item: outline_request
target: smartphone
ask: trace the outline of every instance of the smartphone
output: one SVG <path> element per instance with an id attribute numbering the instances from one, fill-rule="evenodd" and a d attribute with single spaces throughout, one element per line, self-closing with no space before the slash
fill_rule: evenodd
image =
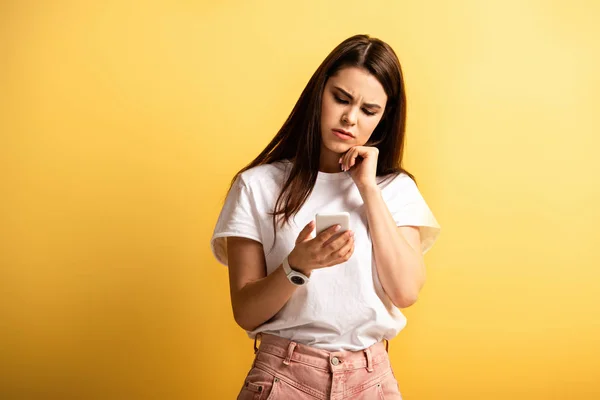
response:
<path id="1" fill-rule="evenodd" d="M 324 230 L 334 225 L 340 225 L 341 227 L 337 233 L 341 233 L 350 229 L 350 216 L 348 212 L 339 212 L 335 213 L 316 213 L 316 235 L 320 234 Z"/>

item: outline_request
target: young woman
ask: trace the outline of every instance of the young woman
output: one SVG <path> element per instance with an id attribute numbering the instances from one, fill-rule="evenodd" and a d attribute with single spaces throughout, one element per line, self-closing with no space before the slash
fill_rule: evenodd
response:
<path id="1" fill-rule="evenodd" d="M 231 301 L 236 322 L 255 340 L 255 360 L 237 399 L 401 399 L 399 388 L 389 362 L 387 344 L 407 323 L 400 310 L 414 303 L 425 280 L 424 255 L 438 238 L 440 227 L 417 187 L 413 176 L 402 168 L 406 105 L 403 77 L 397 56 L 387 43 L 365 35 L 356 35 L 342 42 L 327 57 L 313 75 L 284 125 L 260 155 L 234 177 L 211 240 L 212 251 L 219 262 L 229 267 Z M 315 213 L 350 212 L 350 230 L 340 233 L 335 225 L 315 235 Z"/>

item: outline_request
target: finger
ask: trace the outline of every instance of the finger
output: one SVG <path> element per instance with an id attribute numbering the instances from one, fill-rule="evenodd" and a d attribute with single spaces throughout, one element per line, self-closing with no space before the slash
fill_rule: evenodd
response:
<path id="1" fill-rule="evenodd" d="M 338 232 L 341 227 L 340 225 L 334 225 L 326 229 L 316 236 L 315 240 L 322 245 L 327 242 L 330 238 Z"/>
<path id="2" fill-rule="evenodd" d="M 337 232 L 332 236 L 324 243 L 323 243 L 321 247 L 323 248 L 327 248 L 330 244 L 344 234 L 344 232 Z"/>
<path id="3" fill-rule="evenodd" d="M 349 237 L 336 251 L 332 252 L 329 256 L 331 260 L 337 260 L 344 257 L 349 251 L 352 247 L 354 243 L 353 237 Z"/>
<path id="4" fill-rule="evenodd" d="M 344 156 L 344 162 L 343 160 L 344 169 L 347 171 L 349 168 L 349 161 L 351 158 L 353 151 L 354 153 L 354 148 L 351 148 Z"/>
<path id="5" fill-rule="evenodd" d="M 345 171 L 345 167 L 346 157 L 349 151 L 345 152 L 340 158 L 339 163 L 340 161 L 340 166 L 343 171 Z"/>
<path id="6" fill-rule="evenodd" d="M 349 260 L 353 254 L 355 249 L 355 243 L 353 242 L 351 247 L 347 254 L 346 254 L 342 260 L 342 262 L 345 262 Z"/>
<path id="7" fill-rule="evenodd" d="M 346 170 L 348 170 L 354 165 L 354 161 L 358 155 L 358 151 L 359 151 L 357 147 L 353 147 L 348 153 L 346 161 Z"/>
<path id="8" fill-rule="evenodd" d="M 350 161 L 350 168 L 354 166 L 356 164 L 357 160 L 360 155 L 360 152 L 357 150 L 353 155 Z"/>
<path id="9" fill-rule="evenodd" d="M 341 261 L 343 262 L 348 261 L 354 252 L 355 246 L 355 241 L 353 237 L 353 240 L 352 240 L 348 250 L 344 255 Z"/>
<path id="10" fill-rule="evenodd" d="M 345 256 L 348 260 L 353 253 L 355 248 L 355 241 L 353 237 L 352 244 L 349 251 Z"/>
<path id="11" fill-rule="evenodd" d="M 358 149 L 354 148 L 348 160 L 348 169 L 353 167 L 355 163 L 355 161 L 358 155 Z"/>
<path id="12" fill-rule="evenodd" d="M 352 231 L 347 231 L 341 235 L 337 238 L 333 240 L 327 245 L 322 248 L 326 251 L 325 256 L 325 260 L 328 260 L 342 256 L 347 252 L 347 249 L 340 255 L 337 254 L 343 247 L 348 245 L 349 242 L 353 242 L 353 238 L 354 234 Z"/>
<path id="13" fill-rule="evenodd" d="M 346 241 L 349 236 L 348 235 L 352 236 L 353 235 L 352 231 L 348 230 L 347 231 L 337 232 L 332 236 L 324 243 L 323 242 L 322 247 L 327 247 L 333 244 L 335 246 L 337 240 L 337 247 L 339 247 L 343 245 Z"/>
<path id="14" fill-rule="evenodd" d="M 314 221 L 310 221 L 303 229 L 299 234 L 297 238 L 296 243 L 297 244 L 304 242 L 310 239 L 311 234 L 314 229 Z"/>
<path id="15" fill-rule="evenodd" d="M 354 251 L 355 243 L 353 236 L 340 248 L 329 255 L 323 262 L 326 266 L 331 266 L 340 264 L 349 260 L 352 255 Z"/>

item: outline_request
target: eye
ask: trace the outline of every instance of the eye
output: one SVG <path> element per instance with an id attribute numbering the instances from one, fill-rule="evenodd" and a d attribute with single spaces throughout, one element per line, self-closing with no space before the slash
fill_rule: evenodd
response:
<path id="1" fill-rule="evenodd" d="M 372 112 L 366 109 L 363 109 L 363 111 L 366 115 L 371 116 L 375 115 L 376 113 L 377 112 Z"/>
<path id="2" fill-rule="evenodd" d="M 349 104 L 349 102 L 338 97 L 339 96 L 334 95 L 334 97 L 336 101 L 337 102 L 343 104 Z"/>

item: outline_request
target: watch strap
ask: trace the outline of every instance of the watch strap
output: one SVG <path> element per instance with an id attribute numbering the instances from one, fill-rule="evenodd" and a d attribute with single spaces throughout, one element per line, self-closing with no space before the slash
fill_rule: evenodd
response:
<path id="1" fill-rule="evenodd" d="M 303 285 L 309 282 L 309 278 L 304 274 L 291 268 L 289 264 L 288 256 L 285 256 L 283 263 L 283 269 L 286 276 L 293 284 L 298 286 Z"/>

